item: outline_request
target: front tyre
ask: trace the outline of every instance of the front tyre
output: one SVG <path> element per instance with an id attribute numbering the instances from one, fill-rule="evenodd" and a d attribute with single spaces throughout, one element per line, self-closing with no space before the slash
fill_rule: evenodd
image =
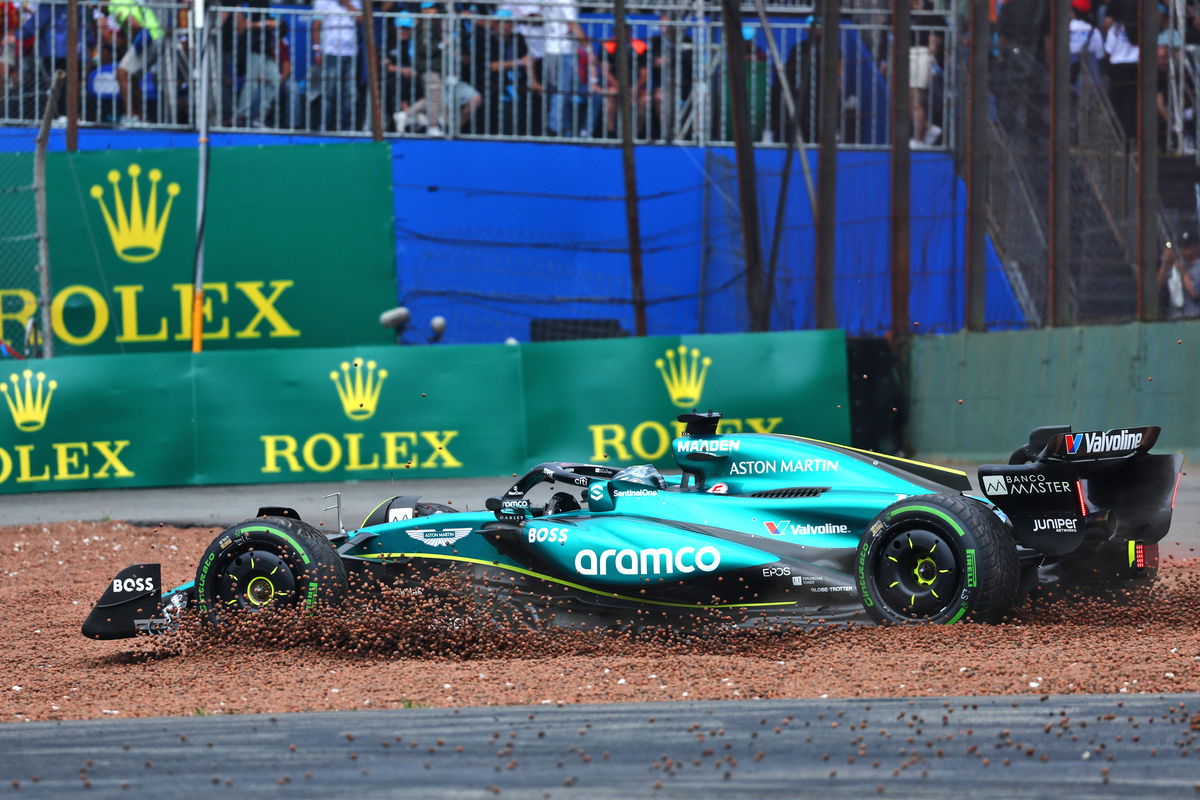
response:
<path id="1" fill-rule="evenodd" d="M 1019 585 L 1019 566 L 1015 547 L 1007 526 L 981 502 L 964 497 L 949 495 L 912 496 L 889 506 L 870 523 L 858 546 L 856 557 L 856 585 L 867 614 L 880 625 L 920 622 L 951 624 L 965 618 L 986 622 L 997 622 L 1016 602 Z"/>
<path id="2" fill-rule="evenodd" d="M 270 608 L 297 606 L 308 608 L 339 603 L 349 591 L 345 567 L 336 551 L 323 534 L 302 521 L 280 517 L 263 517 L 238 523 L 215 538 L 201 558 L 195 581 L 198 608 L 202 619 L 214 626 L 237 610 L 261 611 Z"/>

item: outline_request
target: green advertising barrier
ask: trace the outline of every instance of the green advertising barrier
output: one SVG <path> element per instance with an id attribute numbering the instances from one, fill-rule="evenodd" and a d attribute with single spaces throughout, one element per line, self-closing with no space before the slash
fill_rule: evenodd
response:
<path id="1" fill-rule="evenodd" d="M 1071 424 L 1075 430 L 1104 430 L 1124 426 L 1158 425 L 1163 429 L 1154 452 L 1183 452 L 1191 459 L 1200 458 L 1200 415 L 1196 414 L 1200 387 L 1200 320 L 982 333 L 966 332 L 913 339 L 909 438 L 922 457 L 1004 462 L 1036 425 Z"/>
<path id="2" fill-rule="evenodd" d="M 196 395 L 203 441 L 197 448 L 197 483 L 234 483 L 342 479 L 388 479 L 485 475 L 514 470 L 523 458 L 519 349 L 497 345 L 468 345 L 444 347 L 390 347 L 212 354 L 196 368 Z"/>
<path id="3" fill-rule="evenodd" d="M 50 490 L 192 484 L 195 471 L 194 410 L 192 400 L 193 377 L 190 356 L 179 354 L 152 354 L 136 357 L 105 356 L 37 361 L 6 361 L 0 364 L 0 392 L 3 396 L 0 441 L 0 492 L 8 493 Z"/>
<path id="4" fill-rule="evenodd" d="M 212 150 L 206 222 L 204 349 L 326 347 L 386 339 L 376 321 L 378 312 L 394 304 L 395 289 L 389 148 L 386 144 L 359 143 L 271 148 L 221 148 Z M 137 150 L 50 154 L 47 161 L 47 198 L 53 294 L 51 312 L 58 354 L 140 353 L 186 349 L 192 337 L 192 289 L 196 234 L 196 152 L 181 150 Z M 37 304 L 29 287 L 0 284 L 0 334 L 7 342 L 22 341 L 24 323 Z M 354 266 L 354 280 L 343 280 L 348 265 Z"/>
<path id="5" fill-rule="evenodd" d="M 751 335 L 737 334 L 531 344 L 522 347 L 527 434 L 531 460 L 573 460 L 592 463 L 674 463 L 669 444 L 684 428 L 674 419 L 684 411 L 714 409 L 724 413 L 720 432 L 784 432 L 848 443 L 849 437 L 845 342 L 842 330 Z"/>
<path id="6" fill-rule="evenodd" d="M 301 349 L 79 357 L 5 364 L 0 388 L 0 493 L 72 489 L 200 484 L 457 477 L 510 474 L 545 460 L 670 464 L 667 445 L 678 429 L 674 416 L 695 406 L 725 411 L 724 430 L 786 432 L 845 442 L 849 431 L 844 339 L 838 331 L 588 341 L 547 344 Z"/>

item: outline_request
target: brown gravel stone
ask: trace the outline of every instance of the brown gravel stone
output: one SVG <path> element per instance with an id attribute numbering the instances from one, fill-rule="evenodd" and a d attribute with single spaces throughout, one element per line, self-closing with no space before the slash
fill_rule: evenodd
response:
<path id="1" fill-rule="evenodd" d="M 438 706 L 812 697 L 858 697 L 1011 694 L 1044 698 L 1050 694 L 1104 692 L 1200 692 L 1200 559 L 1166 559 L 1157 588 L 1122 605 L 1099 602 L 1052 602 L 1018 608 L 1010 622 L 995 626 L 827 627 L 774 631 L 719 628 L 688 634 L 652 630 L 637 634 L 514 631 L 499 627 L 459 600 L 399 599 L 264 625 L 264 614 L 237 631 L 237 642 L 190 628 L 170 637 L 104 642 L 84 640 L 78 628 L 110 577 L 130 562 L 159 561 L 168 586 L 192 579 L 197 558 L 217 531 L 208 529 L 142 528 L 115 521 L 0 527 L 0 672 L 9 678 L 0 689 L 0 720 L 6 721 Z M 465 614 L 467 622 L 448 629 L 447 614 Z"/>

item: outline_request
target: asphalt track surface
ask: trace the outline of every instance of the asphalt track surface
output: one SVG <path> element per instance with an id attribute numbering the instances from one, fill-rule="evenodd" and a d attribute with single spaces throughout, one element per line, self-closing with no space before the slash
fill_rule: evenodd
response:
<path id="1" fill-rule="evenodd" d="M 445 709 L 8 724 L 0 726 L 0 793 L 23 798 L 128 797 L 449 798 L 795 798 L 1063 798 L 1196 797 L 1200 771 L 1188 746 L 1200 700 L 1196 695 L 1097 696 L 833 701 L 818 700 Z"/>
<path id="2" fill-rule="evenodd" d="M 683 702 L 616 705 L 514 707 L 104 720 L 0 724 L 0 792 L 15 797 L 135 797 L 223 796 L 476 798 L 791 797 L 1021 798 L 1200 797 L 1200 695 L 1099 695 L 841 700 Z M 198 487 L 9 495 L 0 502 L 0 525 L 84 519 L 214 527 L 251 517 L 260 504 L 292 506 L 305 518 L 334 526 L 336 517 L 322 496 L 340 490 L 347 528 L 383 498 L 402 493 L 473 509 L 511 483 L 508 476 L 489 479 Z M 1186 555 L 1200 546 L 1200 488 L 1184 477 L 1164 552 Z M 421 666 L 437 681 L 437 663 Z"/>

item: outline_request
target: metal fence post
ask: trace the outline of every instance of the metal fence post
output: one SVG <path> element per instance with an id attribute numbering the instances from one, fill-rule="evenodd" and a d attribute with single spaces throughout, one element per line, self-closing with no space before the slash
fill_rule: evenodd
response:
<path id="1" fill-rule="evenodd" d="M 1136 270 L 1139 302 L 1138 317 L 1144 321 L 1151 321 L 1159 317 L 1156 266 L 1158 255 L 1157 211 L 1159 204 L 1158 180 L 1157 95 L 1157 51 L 1158 17 L 1157 2 L 1140 2 L 1139 7 L 1138 117 L 1137 138 L 1137 201 L 1135 210 L 1137 221 L 1137 261 Z"/>
<path id="2" fill-rule="evenodd" d="M 1070 189 L 1070 129 L 1069 116 L 1071 100 L 1069 72 L 1069 21 L 1071 17 L 1070 0 L 1051 0 L 1051 29 L 1052 53 L 1048 54 L 1051 67 L 1050 106 L 1050 168 L 1048 289 L 1047 312 L 1052 327 L 1073 324 L 1071 286 L 1070 253 L 1071 220 Z"/>
<path id="3" fill-rule="evenodd" d="M 738 0 L 722 0 L 723 22 L 723 34 L 727 61 L 725 75 L 729 88 L 729 104 L 732 114 L 739 192 L 739 202 L 750 331 L 769 331 L 769 312 L 764 303 L 761 245 L 758 220 L 756 177 L 753 137 L 746 94 L 745 47 L 741 34 L 741 13 Z"/>
<path id="4" fill-rule="evenodd" d="M 60 70 L 55 74 L 44 111 L 36 143 L 33 178 L 37 224 L 40 328 L 41 332 L 43 357 L 50 358 L 54 356 L 54 345 L 50 307 L 52 286 L 50 272 L 47 208 L 45 193 L 45 161 L 51 123 L 64 86 L 66 75 Z M 26 341 L 26 348 L 31 350 L 30 343 Z"/>
<path id="5" fill-rule="evenodd" d="M 819 61 L 819 78 L 821 86 L 818 103 L 819 157 L 818 163 L 815 277 L 815 306 L 816 328 L 834 328 L 837 324 L 833 287 L 836 262 L 836 202 L 838 145 L 837 136 L 839 124 L 841 75 L 840 36 L 840 0 L 821 0 L 819 6 L 821 35 Z"/>
<path id="6" fill-rule="evenodd" d="M 909 73 L 911 34 L 911 11 L 910 0 L 893 0 L 893 39 L 890 72 L 892 95 L 891 129 L 892 133 L 891 176 L 891 326 L 894 346 L 898 348 L 910 332 L 910 309 L 909 298 L 910 286 L 911 212 L 911 153 L 909 141 L 912 135 L 912 115 Z"/>
<path id="7" fill-rule="evenodd" d="M 985 208 L 987 155 L 984 145 L 986 134 L 988 94 L 988 58 L 990 43 L 990 32 L 988 16 L 988 0 L 970 0 L 968 32 L 969 37 L 967 106 L 968 112 L 965 150 L 967 194 L 966 279 L 966 329 L 974 331 L 986 330 L 986 266 L 985 257 L 986 235 L 986 212 Z"/>
<path id="8" fill-rule="evenodd" d="M 631 293 L 634 310 L 636 335 L 645 336 L 647 332 L 646 308 L 640 235 L 640 223 L 634 147 L 634 124 L 631 93 L 631 52 L 630 39 L 627 26 L 624 0 L 615 0 L 615 24 L 618 96 L 618 115 L 621 131 L 628 246 L 631 282 Z"/>

